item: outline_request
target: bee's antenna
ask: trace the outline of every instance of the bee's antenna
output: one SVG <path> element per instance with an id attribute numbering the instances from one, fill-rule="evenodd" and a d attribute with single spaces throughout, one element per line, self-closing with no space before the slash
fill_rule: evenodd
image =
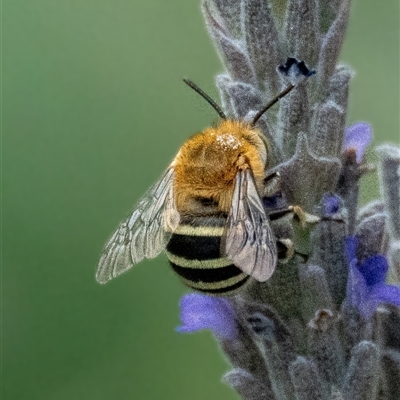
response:
<path id="1" fill-rule="evenodd" d="M 290 84 L 287 87 L 273 99 L 269 102 L 260 110 L 257 113 L 254 117 L 252 122 L 251 124 L 253 127 L 256 123 L 264 113 L 282 98 L 288 94 L 295 86 L 296 85 Z"/>
<path id="2" fill-rule="evenodd" d="M 226 115 L 224 113 L 217 103 L 202 90 L 194 83 L 190 80 L 186 79 L 183 79 L 184 82 L 196 92 L 204 98 L 214 109 L 222 119 L 227 119 Z"/>

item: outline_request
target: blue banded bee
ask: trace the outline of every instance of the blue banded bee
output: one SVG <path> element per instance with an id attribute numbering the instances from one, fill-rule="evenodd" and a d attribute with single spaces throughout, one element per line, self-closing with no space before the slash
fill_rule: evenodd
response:
<path id="1" fill-rule="evenodd" d="M 198 291 L 215 295 L 230 295 L 253 279 L 262 282 L 268 280 L 274 271 L 278 258 L 276 241 L 261 199 L 266 192 L 265 182 L 269 161 L 269 144 L 260 130 L 255 127 L 256 122 L 268 108 L 293 89 L 292 84 L 258 112 L 251 123 L 227 119 L 217 104 L 191 81 L 185 80 L 187 84 L 202 96 L 218 113 L 222 119 L 219 124 L 193 136 L 186 141 L 160 180 L 153 185 L 128 216 L 122 222 L 107 243 L 100 259 L 96 277 L 99 283 L 104 283 L 126 271 L 143 259 L 155 257 L 164 250 L 173 269 L 187 286 Z"/>

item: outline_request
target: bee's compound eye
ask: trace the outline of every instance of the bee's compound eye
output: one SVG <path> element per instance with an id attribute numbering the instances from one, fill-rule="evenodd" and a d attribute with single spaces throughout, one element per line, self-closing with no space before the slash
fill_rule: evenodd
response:
<path id="1" fill-rule="evenodd" d="M 213 199 L 214 198 L 204 197 L 198 196 L 197 198 L 196 196 L 196 201 L 198 201 L 202 206 L 209 207 L 214 206 L 218 206 L 218 202 Z"/>

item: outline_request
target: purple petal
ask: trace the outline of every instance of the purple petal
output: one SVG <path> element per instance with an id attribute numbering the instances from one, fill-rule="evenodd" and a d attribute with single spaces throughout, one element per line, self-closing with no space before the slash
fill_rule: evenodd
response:
<path id="1" fill-rule="evenodd" d="M 366 123 L 356 123 L 346 129 L 345 134 L 343 146 L 343 151 L 351 149 L 355 149 L 356 153 L 356 158 L 357 164 L 361 162 L 366 148 L 371 141 L 372 137 L 372 133 L 371 126 Z"/>
<path id="2" fill-rule="evenodd" d="M 384 283 L 388 269 L 388 263 L 386 257 L 382 255 L 375 255 L 368 258 L 359 265 L 356 256 L 357 242 L 357 238 L 353 236 L 346 237 L 345 248 L 345 252 L 349 265 L 349 272 L 347 285 L 346 302 L 350 305 L 358 308 L 362 315 L 368 319 L 375 313 L 377 307 L 382 303 L 389 303 L 400 307 L 400 287 Z"/>
<path id="3" fill-rule="evenodd" d="M 368 319 L 372 317 L 376 310 L 379 305 L 383 303 L 388 303 L 400 307 L 400 288 L 397 286 L 385 284 L 381 283 L 383 284 L 378 284 L 371 287 L 367 297 L 364 303 L 361 308 L 359 308 L 364 317 Z"/>
<path id="4" fill-rule="evenodd" d="M 386 258 L 382 255 L 375 255 L 368 258 L 358 267 L 365 280 L 367 286 L 371 286 L 385 282 L 386 276 L 388 269 L 388 263 Z"/>
<path id="5" fill-rule="evenodd" d="M 369 295 L 370 301 L 376 302 L 379 304 L 384 303 L 388 303 L 400 307 L 400 287 L 393 285 L 389 285 L 384 283 L 382 284 L 378 284 L 373 286 L 370 291 Z"/>
<path id="6" fill-rule="evenodd" d="M 340 197 L 334 194 L 332 195 L 326 193 L 325 195 L 324 193 L 322 200 L 323 208 L 323 212 L 324 216 L 331 216 L 337 213 L 340 209 L 341 201 Z"/>
<path id="7" fill-rule="evenodd" d="M 350 265 L 348 277 L 347 287 L 346 300 L 350 305 L 356 307 L 364 314 L 364 309 L 367 305 L 368 288 L 365 281 L 363 276 L 356 266 L 356 260 L 354 260 Z"/>
<path id="8" fill-rule="evenodd" d="M 179 332 L 194 332 L 199 330 L 208 329 L 212 330 L 215 335 L 224 339 L 234 339 L 237 335 L 237 325 L 234 311 L 231 305 L 226 299 L 208 296 L 196 293 L 192 293 L 183 296 L 180 303 L 181 311 L 180 317 L 183 324 L 175 329 Z"/>
<path id="9" fill-rule="evenodd" d="M 287 207 L 286 200 L 280 191 L 277 193 L 271 196 L 265 197 L 262 198 L 264 207 L 268 208 L 269 209 L 276 209 L 283 208 Z"/>
<path id="10" fill-rule="evenodd" d="M 355 260 L 356 260 L 356 251 L 358 243 L 358 241 L 356 237 L 352 236 L 347 236 L 345 242 L 345 253 L 347 261 L 349 265 Z"/>

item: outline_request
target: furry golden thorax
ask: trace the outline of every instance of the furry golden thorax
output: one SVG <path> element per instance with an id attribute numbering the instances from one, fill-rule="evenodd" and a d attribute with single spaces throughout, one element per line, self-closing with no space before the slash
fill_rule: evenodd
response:
<path id="1" fill-rule="evenodd" d="M 234 185 L 234 180 L 238 169 L 251 168 L 258 189 L 261 190 L 268 159 L 266 142 L 262 138 L 261 133 L 249 124 L 239 121 L 225 120 L 215 127 L 211 127 L 191 137 L 184 143 L 175 159 L 175 180 L 174 185 L 177 209 L 182 213 L 196 214 L 204 212 L 201 201 L 212 202 L 219 211 L 227 212 L 230 208 Z M 209 213 L 211 207 L 207 207 Z"/>

